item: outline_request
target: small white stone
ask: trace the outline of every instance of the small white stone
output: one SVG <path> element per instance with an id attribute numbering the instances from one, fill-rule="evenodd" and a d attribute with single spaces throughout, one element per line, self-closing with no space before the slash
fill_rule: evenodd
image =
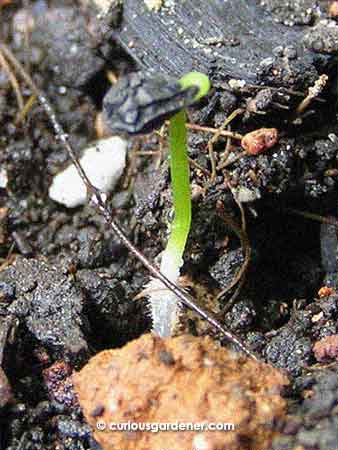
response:
<path id="1" fill-rule="evenodd" d="M 228 82 L 229 85 L 231 89 L 236 90 L 244 88 L 246 84 L 246 81 L 244 80 L 234 79 L 230 79 Z"/>
<path id="2" fill-rule="evenodd" d="M 112 191 L 118 180 L 121 176 L 125 167 L 126 162 L 127 142 L 119 137 L 115 136 L 97 141 L 95 145 L 88 148 L 83 152 L 80 162 L 86 174 L 93 185 L 103 192 L 107 193 Z M 73 208 L 86 203 L 87 199 L 87 193 L 86 188 L 75 168 L 74 165 L 70 165 L 63 171 L 55 176 L 49 189 L 49 197 L 53 200 L 64 205 L 69 208 Z"/>
<path id="3" fill-rule="evenodd" d="M 0 168 L 0 188 L 5 189 L 7 186 L 8 182 L 8 178 L 7 173 L 5 169 L 6 168 Z"/>
<path id="4" fill-rule="evenodd" d="M 242 186 L 237 189 L 233 189 L 236 195 L 239 202 L 243 203 L 252 202 L 260 198 L 261 197 L 259 189 L 249 189 L 243 186 Z"/>
<path id="5" fill-rule="evenodd" d="M 153 11 L 158 12 L 162 6 L 162 0 L 144 0 L 144 2 L 147 7 L 150 11 Z"/>

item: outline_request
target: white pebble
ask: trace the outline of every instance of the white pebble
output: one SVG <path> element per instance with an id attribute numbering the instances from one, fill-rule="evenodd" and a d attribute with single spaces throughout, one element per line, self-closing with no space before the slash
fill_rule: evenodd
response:
<path id="1" fill-rule="evenodd" d="M 260 198 L 261 196 L 260 192 L 258 188 L 249 189 L 243 186 L 242 186 L 237 189 L 233 189 L 236 194 L 238 201 L 242 203 L 252 202 Z"/>
<path id="2" fill-rule="evenodd" d="M 117 136 L 97 141 L 96 145 L 88 148 L 83 153 L 80 162 L 91 183 L 97 188 L 103 192 L 107 193 L 113 190 L 125 167 L 126 162 L 127 142 Z M 53 200 L 64 205 L 69 208 L 72 208 L 86 203 L 87 199 L 87 192 L 85 186 L 73 165 L 70 165 L 63 171 L 55 176 L 49 189 L 49 197 Z"/>
<path id="3" fill-rule="evenodd" d="M 5 169 L 6 168 L 0 168 L 0 188 L 5 189 L 7 186 L 8 182 L 8 178 L 7 173 Z"/>
<path id="4" fill-rule="evenodd" d="M 150 11 L 155 10 L 153 11 L 158 12 L 160 9 L 162 5 L 162 0 L 144 0 L 144 2 L 147 7 Z"/>

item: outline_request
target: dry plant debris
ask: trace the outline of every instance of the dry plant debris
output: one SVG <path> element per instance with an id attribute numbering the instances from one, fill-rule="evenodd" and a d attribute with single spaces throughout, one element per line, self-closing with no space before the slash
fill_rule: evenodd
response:
<path id="1" fill-rule="evenodd" d="M 242 357 L 224 348 L 218 348 L 214 341 L 208 337 L 199 338 L 186 335 L 163 340 L 151 334 L 147 334 L 119 349 L 103 351 L 91 359 L 87 365 L 74 377 L 74 382 L 85 417 L 94 429 L 94 436 L 104 450 L 115 448 L 124 450 L 159 449 L 165 447 L 174 450 L 194 448 L 198 450 L 212 450 L 228 448 L 232 450 L 262 450 L 270 448 L 271 440 L 275 435 L 269 425 L 283 418 L 285 413 L 285 402 L 280 395 L 282 388 L 288 384 L 288 379 L 282 372 L 263 363 Z M 208 432 L 195 431 L 131 432 L 113 432 L 108 429 L 111 422 L 120 423 L 129 421 L 143 423 L 194 422 L 233 423 L 236 430 Z M 101 423 L 107 424 L 105 431 L 98 431 Z"/>
<path id="2" fill-rule="evenodd" d="M 6 375 L 2 368 L 0 366 L 0 408 L 2 408 L 9 402 L 13 399 L 13 397 L 12 390 Z"/>

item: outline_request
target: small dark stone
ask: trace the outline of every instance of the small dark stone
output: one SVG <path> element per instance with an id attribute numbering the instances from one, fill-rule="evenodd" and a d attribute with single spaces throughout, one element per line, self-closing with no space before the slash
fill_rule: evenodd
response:
<path id="1" fill-rule="evenodd" d="M 210 272 L 211 276 L 223 287 L 228 286 L 234 278 L 244 261 L 243 252 L 241 248 L 225 252 L 213 266 L 211 267 Z"/>
<path id="2" fill-rule="evenodd" d="M 263 89 L 259 91 L 255 97 L 249 101 L 248 106 L 249 110 L 251 110 L 254 112 L 267 110 L 270 106 L 273 99 L 273 94 L 272 90 L 267 88 L 268 89 Z"/>
<path id="3" fill-rule="evenodd" d="M 228 114 L 229 113 L 235 108 L 237 101 L 237 97 L 232 93 L 228 91 L 223 91 L 220 97 L 220 105 L 223 111 Z"/>
<path id="4" fill-rule="evenodd" d="M 325 316 L 325 318 L 331 318 L 335 320 L 337 320 L 338 308 L 338 294 L 334 293 L 328 297 L 325 297 L 319 301 L 320 308 L 323 312 Z"/>
<path id="5" fill-rule="evenodd" d="M 106 251 L 105 243 L 102 235 L 93 227 L 87 227 L 80 230 L 77 234 L 76 238 L 78 242 L 79 247 L 79 251 L 77 253 L 79 268 L 93 268 L 102 266 L 104 264 Z"/>
<path id="6" fill-rule="evenodd" d="M 299 332 L 298 334 L 292 325 L 288 325 L 281 328 L 276 336 L 272 338 L 265 348 L 264 353 L 268 361 L 275 366 L 281 368 L 286 369 L 291 375 L 296 376 L 300 374 L 303 368 L 307 366 L 311 360 L 312 354 L 312 347 L 310 339 L 302 336 Z"/>
<path id="7" fill-rule="evenodd" d="M 15 286 L 13 283 L 9 283 L 0 281 L 0 301 L 5 301 L 7 302 L 13 300 L 15 297 Z"/>
<path id="8" fill-rule="evenodd" d="M 284 56 L 289 59 L 296 59 L 297 57 L 297 49 L 293 46 L 286 46 L 284 50 Z"/>
<path id="9" fill-rule="evenodd" d="M 286 424 L 282 432 L 288 435 L 295 435 L 301 426 L 301 420 L 296 418 L 291 418 Z"/>
<path id="10" fill-rule="evenodd" d="M 51 366 L 43 370 L 43 377 L 48 393 L 49 398 L 54 401 L 59 403 L 69 408 L 71 408 L 77 405 L 77 401 L 75 393 L 73 387 L 71 376 L 71 367 L 63 361 L 57 361 Z"/>
<path id="11" fill-rule="evenodd" d="M 90 428 L 87 424 L 79 422 L 78 420 L 73 420 L 66 416 L 59 416 L 57 419 L 57 428 L 60 435 L 64 437 L 81 438 L 86 438 L 91 434 Z"/>
<path id="12" fill-rule="evenodd" d="M 103 405 L 97 405 L 90 414 L 94 417 L 101 416 L 104 412 L 105 409 Z"/>
<path id="13" fill-rule="evenodd" d="M 251 350 L 255 352 L 261 352 L 266 344 L 267 341 L 263 333 L 257 332 L 252 332 L 248 334 L 247 339 L 248 344 Z"/>
<path id="14" fill-rule="evenodd" d="M 225 316 L 225 322 L 227 326 L 236 331 L 244 331 L 250 328 L 255 320 L 256 314 L 255 308 L 253 304 L 250 300 L 246 299 L 247 300 L 239 300 Z"/>
<path id="15" fill-rule="evenodd" d="M 162 349 L 159 353 L 159 358 L 161 362 L 168 366 L 174 365 L 175 364 L 175 360 L 173 356 L 170 352 L 163 350 Z"/>

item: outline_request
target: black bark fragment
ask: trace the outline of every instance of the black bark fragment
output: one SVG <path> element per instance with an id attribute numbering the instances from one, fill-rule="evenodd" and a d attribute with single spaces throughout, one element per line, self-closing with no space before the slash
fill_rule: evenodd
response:
<path id="1" fill-rule="evenodd" d="M 159 11 L 150 11 L 142 0 L 126 0 L 123 4 L 123 13 L 120 27 L 114 33 L 114 38 L 137 62 L 140 69 L 151 69 L 176 77 L 192 70 L 198 70 L 219 78 L 219 71 L 223 79 L 238 79 L 253 83 L 269 81 L 265 66 L 274 66 L 274 70 L 288 72 L 287 78 L 281 77 L 285 85 L 292 86 L 296 80 L 300 83 L 309 81 L 309 74 L 315 77 L 314 55 L 302 45 L 303 28 L 291 28 L 277 23 L 271 13 L 258 3 L 245 0 L 232 0 L 225 2 L 218 0 L 203 2 L 202 8 L 199 0 L 191 0 L 170 2 L 169 6 L 164 5 Z M 274 49 L 285 48 L 294 47 L 292 64 L 287 64 L 285 56 L 283 61 L 275 61 Z"/>

